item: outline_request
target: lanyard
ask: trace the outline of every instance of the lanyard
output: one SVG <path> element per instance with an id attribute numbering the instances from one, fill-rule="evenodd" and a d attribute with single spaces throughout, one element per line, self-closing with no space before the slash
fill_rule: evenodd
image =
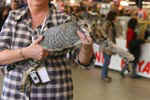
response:
<path id="1" fill-rule="evenodd" d="M 40 30 L 40 35 L 44 30 L 44 26 L 45 28 L 47 16 L 45 16 L 42 26 Z"/>
<path id="2" fill-rule="evenodd" d="M 47 16 L 45 16 L 45 17 L 40 30 L 39 29 L 38 35 L 42 35 L 42 34 L 44 30 L 45 25 L 46 27 L 46 22 Z M 32 43 L 34 40 L 33 35 L 32 37 Z"/>

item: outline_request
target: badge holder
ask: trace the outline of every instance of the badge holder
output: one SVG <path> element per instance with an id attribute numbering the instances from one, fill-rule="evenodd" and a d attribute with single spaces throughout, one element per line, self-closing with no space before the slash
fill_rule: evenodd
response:
<path id="1" fill-rule="evenodd" d="M 40 79 L 37 72 L 36 71 L 32 71 L 31 73 L 30 71 L 30 77 L 32 82 L 36 85 L 40 83 Z"/>
<path id="2" fill-rule="evenodd" d="M 47 71 L 46 67 L 39 67 L 37 70 L 37 72 L 42 84 L 44 84 L 50 82 L 50 78 Z"/>
<path id="3" fill-rule="evenodd" d="M 35 70 L 31 72 L 30 73 L 30 77 L 32 82 L 36 85 L 40 84 L 44 84 L 50 82 L 50 80 L 46 67 L 40 67 Z"/>

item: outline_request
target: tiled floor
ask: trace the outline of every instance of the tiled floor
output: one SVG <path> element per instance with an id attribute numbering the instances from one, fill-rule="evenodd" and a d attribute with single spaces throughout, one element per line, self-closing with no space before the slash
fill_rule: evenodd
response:
<path id="1" fill-rule="evenodd" d="M 141 79 L 135 80 L 137 79 L 131 79 L 128 77 L 124 79 L 121 78 L 118 72 L 112 72 L 111 70 L 110 75 L 111 75 L 113 79 L 112 83 L 104 83 L 104 82 L 100 80 L 99 69 L 94 69 L 90 71 L 85 71 L 78 68 L 74 68 L 73 71 L 73 76 L 74 80 L 75 90 L 74 92 L 75 96 L 74 100 L 150 100 L 150 79 Z"/>
<path id="2" fill-rule="evenodd" d="M 118 72 L 115 72 L 111 71 L 110 74 L 113 78 L 113 81 L 110 83 L 104 83 L 104 82 L 100 80 L 100 76 L 99 73 L 100 69 L 95 69 L 88 71 L 79 68 L 75 68 L 74 66 L 73 70 L 74 88 L 74 100 L 150 100 L 150 79 L 143 79 L 145 78 L 139 79 L 131 79 L 128 77 L 124 79 L 121 78 Z"/>

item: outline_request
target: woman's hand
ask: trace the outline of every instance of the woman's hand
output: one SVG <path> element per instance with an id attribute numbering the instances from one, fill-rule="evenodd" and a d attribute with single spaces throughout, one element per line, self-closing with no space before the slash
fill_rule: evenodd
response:
<path id="1" fill-rule="evenodd" d="M 93 41 L 91 37 L 87 34 L 83 33 L 79 31 L 77 33 L 82 43 L 83 49 L 84 47 L 86 51 L 87 50 L 91 49 L 92 46 L 93 48 Z"/>
<path id="2" fill-rule="evenodd" d="M 80 63 L 85 64 L 89 64 L 93 55 L 93 42 L 92 38 L 88 35 L 85 34 L 81 32 L 77 32 L 78 36 L 79 36 L 82 43 L 82 47 L 81 47 L 79 55 L 79 59 Z"/>
<path id="3" fill-rule="evenodd" d="M 25 58 L 28 58 L 26 59 L 31 58 L 37 60 L 41 60 L 46 57 L 48 56 L 48 51 L 43 48 L 39 43 L 43 40 L 44 37 L 43 36 L 39 36 L 39 38 L 32 43 L 29 47 L 22 49 L 22 52 Z"/>

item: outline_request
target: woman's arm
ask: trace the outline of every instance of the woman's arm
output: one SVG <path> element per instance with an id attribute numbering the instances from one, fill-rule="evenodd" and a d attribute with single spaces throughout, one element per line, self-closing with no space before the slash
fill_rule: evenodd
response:
<path id="1" fill-rule="evenodd" d="M 39 45 L 39 44 L 41 40 L 42 42 L 43 38 L 41 35 L 39 38 L 28 47 L 14 50 L 9 50 L 7 49 L 0 52 L 0 65 L 2 65 L 14 63 L 20 61 L 31 58 L 31 59 L 40 60 L 47 56 L 48 54 L 48 53 L 43 47 Z"/>
<path id="2" fill-rule="evenodd" d="M 22 52 L 23 50 L 24 49 L 10 50 L 6 49 L 8 50 L 4 50 L 0 52 L 0 65 L 10 64 L 18 61 L 24 60 L 24 56 Z"/>

